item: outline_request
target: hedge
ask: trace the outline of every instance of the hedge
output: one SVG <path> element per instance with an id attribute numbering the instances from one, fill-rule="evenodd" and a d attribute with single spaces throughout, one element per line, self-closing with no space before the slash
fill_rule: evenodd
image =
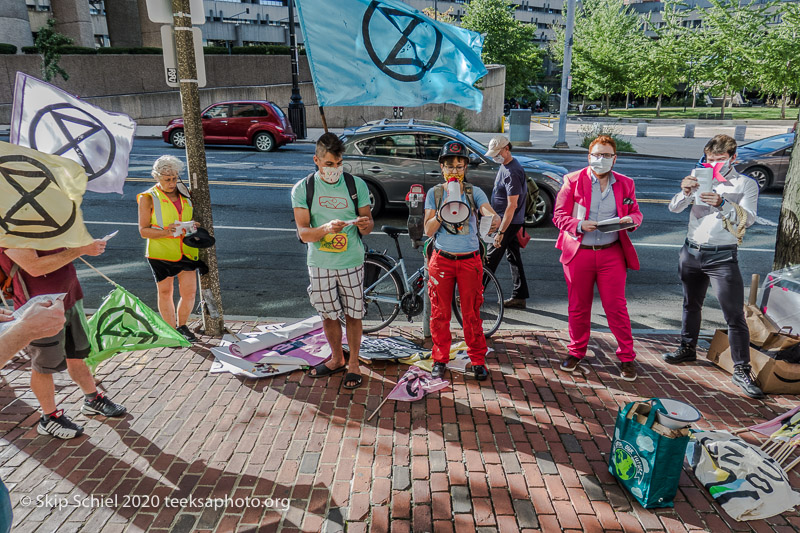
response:
<path id="1" fill-rule="evenodd" d="M 63 46 L 58 48 L 58 53 L 62 55 L 93 55 L 97 54 L 97 49 L 92 47 L 86 47 L 67 45 L 69 46 Z"/>
<path id="2" fill-rule="evenodd" d="M 228 54 L 228 50 L 226 47 L 216 46 L 207 46 L 203 48 L 203 50 L 205 55 L 217 55 Z"/>
<path id="3" fill-rule="evenodd" d="M 36 47 L 34 46 L 25 46 L 20 50 L 25 54 L 37 54 L 39 53 Z"/>
<path id="4" fill-rule="evenodd" d="M 136 47 L 130 49 L 130 54 L 147 55 L 159 55 L 163 54 L 163 49 L 156 47 Z"/>
<path id="5" fill-rule="evenodd" d="M 7 43 L 0 43 L 0 54 L 16 54 L 17 50 L 17 48 L 15 45 Z"/>

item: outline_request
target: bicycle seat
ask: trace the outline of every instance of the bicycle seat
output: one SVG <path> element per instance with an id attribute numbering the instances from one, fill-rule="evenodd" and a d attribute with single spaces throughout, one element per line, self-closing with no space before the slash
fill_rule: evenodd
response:
<path id="1" fill-rule="evenodd" d="M 391 237 L 396 237 L 399 235 L 408 233 L 408 228 L 403 228 L 388 226 L 385 225 L 381 227 L 381 231 L 385 233 Z"/>

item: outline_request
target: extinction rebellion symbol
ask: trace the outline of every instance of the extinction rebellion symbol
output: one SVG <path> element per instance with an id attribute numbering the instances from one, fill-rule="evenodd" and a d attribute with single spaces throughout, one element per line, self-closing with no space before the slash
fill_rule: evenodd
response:
<path id="1" fill-rule="evenodd" d="M 116 143 L 114 137 L 102 122 L 91 114 L 68 103 L 60 103 L 47 106 L 38 111 L 30 123 L 29 136 L 31 147 L 38 150 L 72 159 L 70 152 L 74 152 L 79 162 L 84 168 L 90 181 L 104 175 L 113 165 L 116 155 Z"/>
<path id="2" fill-rule="evenodd" d="M 378 0 L 373 0 L 365 12 L 362 22 L 362 32 L 367 53 L 378 68 L 392 78 L 402 82 L 415 82 L 423 79 L 439 58 L 443 37 L 439 30 L 429 23 L 422 17 L 385 6 Z M 380 19 L 375 15 L 380 15 L 394 27 L 398 35 L 397 41 L 391 51 L 379 54 L 375 47 L 377 43 L 385 40 L 385 24 L 380 24 Z M 374 18 L 375 25 L 382 29 L 370 28 Z M 371 32 L 375 31 L 377 36 L 374 41 Z M 429 43 L 420 45 L 420 42 Z"/>
<path id="3" fill-rule="evenodd" d="M 107 337 L 128 339 L 129 344 L 150 344 L 158 340 L 158 336 L 148 321 L 123 306 L 108 309 L 104 311 L 97 322 L 98 326 L 95 338 L 99 347 L 106 347 L 103 338 Z M 131 342 L 131 338 L 136 340 Z"/>
<path id="4" fill-rule="evenodd" d="M 59 221 L 39 202 L 39 196 L 45 194 L 49 187 L 60 188 L 55 178 L 49 169 L 42 163 L 32 158 L 20 155 L 0 156 L 0 177 L 4 180 L 20 195 L 20 199 L 5 213 L 0 216 L 0 226 L 6 234 L 34 239 L 46 239 L 56 237 L 65 233 L 74 225 L 77 215 L 77 209 L 73 201 L 71 213 Z M 28 226 L 37 228 L 30 231 L 21 231 L 19 228 Z M 29 188 L 33 183 L 37 183 L 33 189 Z M 42 231 L 42 227 L 53 229 Z"/>

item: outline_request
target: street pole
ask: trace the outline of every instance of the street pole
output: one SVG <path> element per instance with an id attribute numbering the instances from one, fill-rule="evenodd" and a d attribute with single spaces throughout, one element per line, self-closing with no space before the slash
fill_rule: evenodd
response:
<path id="1" fill-rule="evenodd" d="M 304 104 L 299 89 L 299 61 L 295 27 L 294 10 L 294 0 L 289 0 L 288 5 L 288 18 L 290 38 L 291 56 L 292 84 L 291 100 L 288 107 L 289 113 L 289 120 L 293 130 L 298 139 L 306 139 L 307 134 L 306 127 L 306 116 Z"/>
<path id="2" fill-rule="evenodd" d="M 554 146 L 556 148 L 568 148 L 569 146 L 565 139 L 566 135 L 566 127 L 569 102 L 571 62 L 575 13 L 575 0 L 567 0 L 567 19 L 565 31 L 565 45 L 562 78 L 560 109 L 557 141 Z"/>
<path id="3" fill-rule="evenodd" d="M 200 110 L 196 60 L 194 49 L 190 9 L 190 0 L 171 0 L 180 85 L 180 92 L 186 144 L 186 151 L 191 187 L 191 196 L 195 221 L 213 235 L 213 222 Z M 215 247 L 200 250 L 200 257 L 209 266 L 209 273 L 200 277 L 200 286 L 202 309 L 203 328 L 206 335 L 221 336 L 224 330 L 224 322 L 216 251 Z"/>

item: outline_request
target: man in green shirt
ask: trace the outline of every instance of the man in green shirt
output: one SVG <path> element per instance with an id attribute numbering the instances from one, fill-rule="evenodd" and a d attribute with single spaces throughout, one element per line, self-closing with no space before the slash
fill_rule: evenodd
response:
<path id="1" fill-rule="evenodd" d="M 312 304 L 323 319 L 323 329 L 332 351 L 331 359 L 316 366 L 310 372 L 311 377 L 323 377 L 347 369 L 343 387 L 354 390 L 362 384 L 358 356 L 362 334 L 362 319 L 364 315 L 363 281 L 364 277 L 363 265 L 365 252 L 361 237 L 370 233 L 373 227 L 368 187 L 362 179 L 342 173 L 344 145 L 335 134 L 325 133 L 317 140 L 314 161 L 319 170 L 312 176 L 298 182 L 292 189 L 292 206 L 300 240 L 308 244 L 307 262 L 309 270 L 310 284 L 308 290 Z M 342 346 L 342 329 L 338 318 L 345 314 L 348 345 L 350 349 L 349 362 L 345 361 Z M 307 186 L 313 183 L 313 197 L 309 206 Z M 351 186 L 355 188 L 355 195 L 350 190 Z"/>

